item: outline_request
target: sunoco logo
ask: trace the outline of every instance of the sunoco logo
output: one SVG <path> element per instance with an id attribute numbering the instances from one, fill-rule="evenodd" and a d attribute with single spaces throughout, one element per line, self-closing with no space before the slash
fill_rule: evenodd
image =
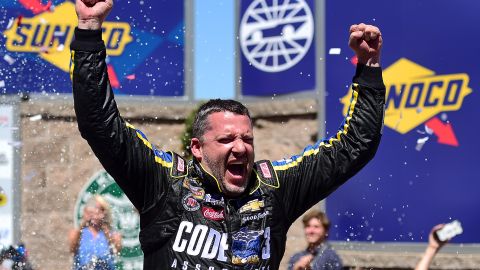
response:
<path id="1" fill-rule="evenodd" d="M 267 72 L 279 72 L 290 68 L 297 64 L 305 55 L 310 47 L 314 36 L 314 20 L 309 6 L 304 0 L 284 1 L 275 1 L 253 0 L 245 12 L 242 18 L 239 31 L 241 50 L 250 63 L 258 69 Z"/>
<path id="2" fill-rule="evenodd" d="M 39 53 L 40 57 L 66 72 L 69 72 L 70 55 L 69 46 L 72 40 L 77 22 L 74 3 L 69 2 L 65 2 L 55 8 L 53 12 L 44 12 L 32 18 L 19 18 L 15 19 L 8 30 L 3 32 L 7 39 L 5 45 L 6 49 L 13 52 L 22 52 Z M 103 40 L 105 41 L 108 55 L 113 56 L 117 56 L 122 54 L 126 45 L 133 40 L 130 34 L 130 24 L 122 22 L 104 22 L 103 27 Z"/>
<path id="3" fill-rule="evenodd" d="M 386 86 L 386 100 L 385 125 L 403 135 L 441 112 L 456 111 L 461 108 L 465 97 L 473 91 L 468 87 L 469 77 L 466 73 L 462 73 L 441 75 L 436 75 L 435 72 L 417 64 L 403 57 L 383 71 L 383 76 Z M 351 94 L 346 94 L 341 101 L 344 105 L 343 113 L 346 114 L 350 103 Z M 453 145 L 453 143 L 446 143 Z"/>
<path id="4" fill-rule="evenodd" d="M 83 209 L 85 205 L 91 197 L 98 194 L 102 196 L 107 200 L 111 207 L 112 213 L 113 228 L 122 234 L 122 248 L 120 257 L 117 261 L 117 269 L 131 270 L 143 268 L 143 255 L 138 238 L 138 234 L 140 229 L 139 216 L 134 207 L 110 175 L 104 171 L 100 171 L 94 176 L 90 180 L 84 187 L 80 193 L 76 203 L 74 220 L 77 227 L 82 219 Z"/>

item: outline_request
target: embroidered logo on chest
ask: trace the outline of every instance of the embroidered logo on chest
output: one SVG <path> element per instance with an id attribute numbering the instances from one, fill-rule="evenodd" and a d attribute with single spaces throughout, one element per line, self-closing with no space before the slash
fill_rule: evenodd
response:
<path id="1" fill-rule="evenodd" d="M 182 198 L 182 204 L 185 210 L 190 211 L 195 211 L 199 209 L 200 207 L 200 205 L 196 199 L 195 199 L 193 194 L 189 193 Z"/>

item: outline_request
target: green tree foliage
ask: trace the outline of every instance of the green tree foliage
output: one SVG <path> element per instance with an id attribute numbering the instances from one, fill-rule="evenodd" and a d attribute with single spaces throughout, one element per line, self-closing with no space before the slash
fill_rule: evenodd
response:
<path id="1" fill-rule="evenodd" d="M 202 102 L 190 112 L 190 114 L 186 117 L 185 122 L 185 127 L 182 138 L 181 137 L 182 144 L 183 156 L 189 160 L 192 156 L 190 148 L 190 143 L 192 135 L 193 125 L 196 113 L 198 109 L 204 102 Z"/>

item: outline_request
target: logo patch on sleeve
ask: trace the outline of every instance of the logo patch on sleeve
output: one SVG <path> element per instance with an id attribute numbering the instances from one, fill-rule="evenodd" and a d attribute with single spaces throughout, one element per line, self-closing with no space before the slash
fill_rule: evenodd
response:
<path id="1" fill-rule="evenodd" d="M 272 178 L 272 176 L 269 169 L 267 163 L 265 162 L 261 162 L 263 163 L 259 163 L 261 164 L 259 165 L 263 175 L 266 178 Z"/>

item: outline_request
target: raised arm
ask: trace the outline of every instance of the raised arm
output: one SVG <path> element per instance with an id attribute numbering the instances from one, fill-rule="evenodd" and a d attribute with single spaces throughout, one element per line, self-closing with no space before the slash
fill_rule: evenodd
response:
<path id="1" fill-rule="evenodd" d="M 415 270 L 428 270 L 430 265 L 433 260 L 433 259 L 436 254 L 443 246 L 446 242 L 447 241 L 443 242 L 438 239 L 435 233 L 437 231 L 443 228 L 444 224 L 439 224 L 435 226 L 434 226 L 431 231 L 429 235 L 429 240 L 428 245 L 422 257 L 415 267 Z"/>
<path id="2" fill-rule="evenodd" d="M 122 119 L 117 107 L 107 73 L 107 65 L 105 61 L 106 51 L 102 36 L 102 23 L 113 6 L 112 0 L 76 0 L 76 10 L 78 18 L 78 27 L 75 31 L 75 38 L 71 45 L 72 53 L 72 73 L 74 102 L 78 125 L 82 137 L 87 140 L 93 151 L 109 174 L 113 177 L 140 213 L 143 213 L 164 199 L 164 191 L 166 176 L 171 166 L 172 154 L 156 150 L 143 134 Z"/>
<path id="3" fill-rule="evenodd" d="M 353 79 L 351 103 L 346 116 L 337 133 L 330 138 L 318 141 L 315 145 L 306 147 L 302 153 L 291 158 L 273 162 L 273 166 L 279 177 L 282 195 L 285 206 L 286 216 L 291 223 L 305 211 L 319 201 L 327 196 L 361 169 L 374 157 L 379 144 L 382 130 L 385 99 L 385 88 L 382 78 L 382 72 L 379 64 L 381 47 L 383 42 L 379 29 L 370 25 L 360 24 L 351 26 L 350 30 L 349 45 L 358 56 L 358 63 L 355 75 Z"/>

